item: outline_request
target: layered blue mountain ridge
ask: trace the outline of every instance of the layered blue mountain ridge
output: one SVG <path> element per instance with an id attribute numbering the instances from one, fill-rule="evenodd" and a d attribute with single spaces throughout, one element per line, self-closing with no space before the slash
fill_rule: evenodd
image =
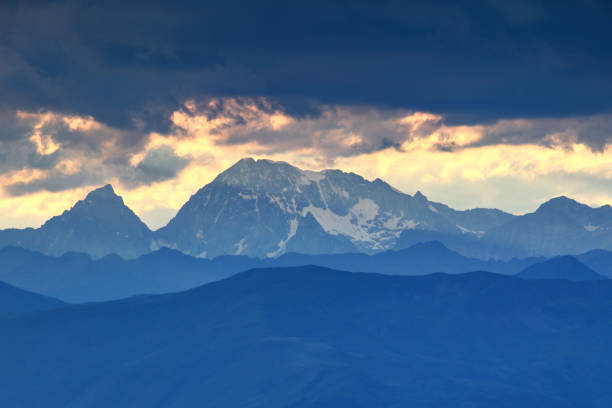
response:
<path id="1" fill-rule="evenodd" d="M 0 405 L 6 407 L 193 407 L 285 407 L 316 408 L 425 406 L 430 407 L 536 407 L 540 408 L 601 407 L 612 406 L 612 354 L 608 353 L 612 337 L 612 281 L 574 282 L 567 280 L 526 280 L 484 272 L 457 275 L 435 274 L 415 277 L 343 272 L 312 266 L 292 268 L 257 269 L 177 294 L 142 296 L 120 301 L 70 306 L 0 318 Z"/>
<path id="2" fill-rule="evenodd" d="M 211 258 L 222 255 L 243 255 L 260 258 L 275 257 L 287 252 L 314 254 L 355 252 L 373 253 L 409 247 L 417 243 L 435 240 L 442 242 L 449 248 L 469 257 L 507 259 L 515 257 L 550 256 L 582 253 L 595 249 L 612 249 L 612 206 L 593 208 L 565 197 L 555 198 L 543 204 L 533 213 L 517 216 L 494 209 L 455 210 L 443 204 L 430 201 L 419 192 L 412 196 L 398 191 L 380 179 L 369 181 L 358 175 L 337 170 L 305 171 L 286 163 L 267 160 L 242 159 L 194 194 L 165 227 L 153 232 L 126 206 L 110 185 L 95 190 L 62 214 L 49 220 L 39 228 L 0 230 L 0 246 L 14 245 L 52 255 L 75 251 L 97 258 L 113 253 L 125 258 L 134 258 L 162 247 L 170 247 L 193 256 Z"/>
<path id="3" fill-rule="evenodd" d="M 177 292 L 222 279 L 251 268 L 292 267 L 307 265 L 316 265 L 355 272 L 372 272 L 391 275 L 422 275 L 440 272 L 455 274 L 481 270 L 507 275 L 516 275 L 525 279 L 546 279 L 591 280 L 612 278 L 612 252 L 600 250 L 593 251 L 573 257 L 515 259 L 506 261 L 477 259 L 465 257 L 447 248 L 439 241 L 416 244 L 412 247 L 398 251 L 392 250 L 370 255 L 358 253 L 309 255 L 305 254 L 287 253 L 275 258 L 255 258 L 227 255 L 210 259 L 196 258 L 168 248 L 163 248 L 135 259 L 124 259 L 116 255 L 111 255 L 98 259 L 92 259 L 88 255 L 70 252 L 60 256 L 50 256 L 17 247 L 7 247 L 0 249 L 0 280 L 20 288 L 73 303 L 114 300 L 137 295 Z"/>

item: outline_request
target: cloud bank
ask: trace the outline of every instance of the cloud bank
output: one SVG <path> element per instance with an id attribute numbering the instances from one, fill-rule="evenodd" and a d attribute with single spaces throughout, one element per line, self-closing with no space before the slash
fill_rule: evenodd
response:
<path id="1" fill-rule="evenodd" d="M 4 110 L 34 112 L 44 110 L 75 116 L 91 116 L 109 128 L 169 133 L 172 126 L 171 116 L 186 100 L 210 97 L 262 96 L 278 102 L 292 115 L 313 115 L 319 106 L 365 105 L 388 109 L 406 109 L 444 114 L 450 124 L 472 124 L 514 118 L 589 116 L 612 111 L 612 47 L 612 5 L 604 0 L 551 2 L 479 0 L 463 5 L 454 1 L 310 1 L 297 4 L 272 0 L 260 1 L 249 6 L 238 0 L 219 2 L 185 0 L 134 2 L 110 0 L 103 4 L 74 0 L 45 0 L 33 2 L 1 2 L 0 9 L 0 95 Z"/>
<path id="2" fill-rule="evenodd" d="M 78 116 L 52 112 L 3 112 L 1 116 L 0 163 L 4 218 L 0 224 L 23 220 L 21 225 L 39 222 L 72 204 L 69 199 L 79 198 L 89 189 L 108 182 L 113 183 L 139 213 L 153 226 L 161 226 L 187 198 L 221 171 L 243 157 L 250 156 L 286 161 L 308 169 L 337 168 L 387 180 L 409 194 L 419 189 L 435 199 L 462 208 L 486 206 L 521 212 L 533 209 L 543 200 L 555 195 L 568 194 L 592 203 L 600 204 L 612 201 L 612 192 L 608 193 L 608 182 L 612 176 L 612 166 L 608 159 L 612 115 L 599 115 L 569 118 L 517 119 L 467 125 L 450 124 L 443 114 L 402 109 L 383 109 L 371 106 L 320 105 L 313 115 L 299 115 L 265 98 L 236 97 L 187 100 L 171 115 L 168 133 L 147 131 L 145 127 L 130 129 L 113 128 L 90 116 Z"/>

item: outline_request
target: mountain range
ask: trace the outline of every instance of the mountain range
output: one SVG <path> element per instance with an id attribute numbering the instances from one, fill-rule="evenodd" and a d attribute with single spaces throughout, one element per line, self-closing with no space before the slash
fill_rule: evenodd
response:
<path id="1" fill-rule="evenodd" d="M 420 226 L 433 230 L 459 234 L 463 231 L 485 231 L 508 220 L 511 216 L 500 211 L 481 209 L 469 211 L 456 211 L 444 205 L 430 202 L 418 193 L 413 197 L 398 191 L 379 179 L 369 181 L 358 175 L 334 170 L 318 172 L 303 171 L 286 163 L 263 160 L 243 159 L 221 174 L 191 197 L 167 226 L 157 230 L 158 244 L 177 248 L 189 254 L 212 257 L 223 254 L 241 254 L 260 257 L 275 256 L 288 250 L 305 253 L 370 252 L 390 249 L 402 230 Z M 327 245 L 313 246 L 324 237 Z"/>
<path id="2" fill-rule="evenodd" d="M 612 249 L 612 206 L 593 208 L 565 197 L 555 198 L 543 204 L 533 213 L 517 216 L 494 209 L 455 210 L 443 204 L 430 201 L 419 191 L 413 196 L 398 191 L 380 179 L 369 181 L 358 175 L 337 170 L 305 171 L 283 162 L 264 160 L 242 159 L 194 194 L 167 225 L 156 231 L 151 231 L 124 203 L 110 185 L 94 190 L 64 213 L 49 220 L 39 228 L 0 230 L 0 246 L 14 245 L 52 255 L 60 255 L 67 252 L 83 252 L 97 259 L 113 253 L 125 258 L 134 258 L 162 247 L 170 247 L 192 256 L 212 258 L 222 255 L 243 255 L 260 258 L 275 257 L 288 252 L 319 254 L 361 252 L 370 254 L 392 249 L 404 249 L 417 243 L 438 240 L 450 248 L 468 257 L 507 259 L 518 257 L 551 256 L 582 253 L 595 249 Z"/>
<path id="3" fill-rule="evenodd" d="M 430 407 L 604 407 L 612 405 L 612 357 L 608 350 L 612 339 L 612 281 L 576 282 L 565 280 L 527 280 L 482 272 L 455 275 L 437 274 L 415 277 L 343 272 L 312 266 L 252 270 L 181 293 L 138 297 L 119 301 L 76 305 L 0 319 L 0 405 L 7 407 L 186 407 L 202 405 L 209 407 L 321 407 L 325 408 L 425 406 Z"/>
<path id="4" fill-rule="evenodd" d="M 287 253 L 275 258 L 252 258 L 244 256 L 222 256 L 211 259 L 196 258 L 168 248 L 162 248 L 134 259 L 124 259 L 116 255 L 110 255 L 96 260 L 87 255 L 72 252 L 59 256 L 50 256 L 18 247 L 7 247 L 0 249 L 0 280 L 16 287 L 72 303 L 95 302 L 113 300 L 144 294 L 158 294 L 183 291 L 207 283 L 219 280 L 252 268 L 291 267 L 314 265 L 354 272 L 372 272 L 391 275 L 422 275 L 440 272 L 455 274 L 481 270 L 508 275 L 516 275 L 525 279 L 553 279 L 590 280 L 612 278 L 609 260 L 612 256 L 612 252 L 597 250 L 573 257 L 512 259 L 508 261 L 486 260 L 465 257 L 447 248 L 439 241 L 418 244 L 403 250 L 391 250 L 370 255 L 358 253 L 312 255 L 292 253 Z"/>

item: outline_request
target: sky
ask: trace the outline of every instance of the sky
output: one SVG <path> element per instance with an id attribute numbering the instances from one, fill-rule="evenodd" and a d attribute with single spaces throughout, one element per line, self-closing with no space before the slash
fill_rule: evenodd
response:
<path id="1" fill-rule="evenodd" d="M 162 227 L 191 195 L 243 156 L 286 161 L 304 169 L 336 168 L 383 180 L 409 195 L 419 190 L 429 198 L 457 208 L 494 207 L 515 213 L 531 212 L 550 197 L 565 195 L 594 206 L 612 203 L 612 23 L 612 4 L 608 1 L 359 1 L 259 2 L 157 1 L 4 1 L 0 5 L 0 228 L 36 226 L 67 209 L 94 188 L 110 182 L 125 201 L 152 229 Z"/>

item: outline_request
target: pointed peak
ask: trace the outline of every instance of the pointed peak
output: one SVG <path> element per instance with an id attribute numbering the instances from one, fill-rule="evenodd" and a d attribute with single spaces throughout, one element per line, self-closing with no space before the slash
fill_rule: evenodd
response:
<path id="1" fill-rule="evenodd" d="M 399 192 L 398 190 L 394 188 L 386 182 L 383 180 L 379 178 L 375 178 L 372 183 L 375 185 L 381 186 L 384 187 L 389 188 L 397 192 Z"/>
<path id="2" fill-rule="evenodd" d="M 86 198 L 87 199 L 92 198 L 113 197 L 118 197 L 118 196 L 115 192 L 111 184 L 107 184 L 102 187 L 93 190 L 89 192 Z"/>
<path id="3" fill-rule="evenodd" d="M 424 201 L 427 201 L 427 197 L 424 195 L 419 191 L 417 191 L 414 196 L 413 198 Z"/>
<path id="4" fill-rule="evenodd" d="M 90 191 L 84 199 L 77 202 L 74 207 L 95 207 L 97 208 L 102 206 L 116 208 L 125 206 L 124 202 L 121 196 L 117 195 L 113 188 L 110 184 L 107 184 L 91 191 Z"/>

